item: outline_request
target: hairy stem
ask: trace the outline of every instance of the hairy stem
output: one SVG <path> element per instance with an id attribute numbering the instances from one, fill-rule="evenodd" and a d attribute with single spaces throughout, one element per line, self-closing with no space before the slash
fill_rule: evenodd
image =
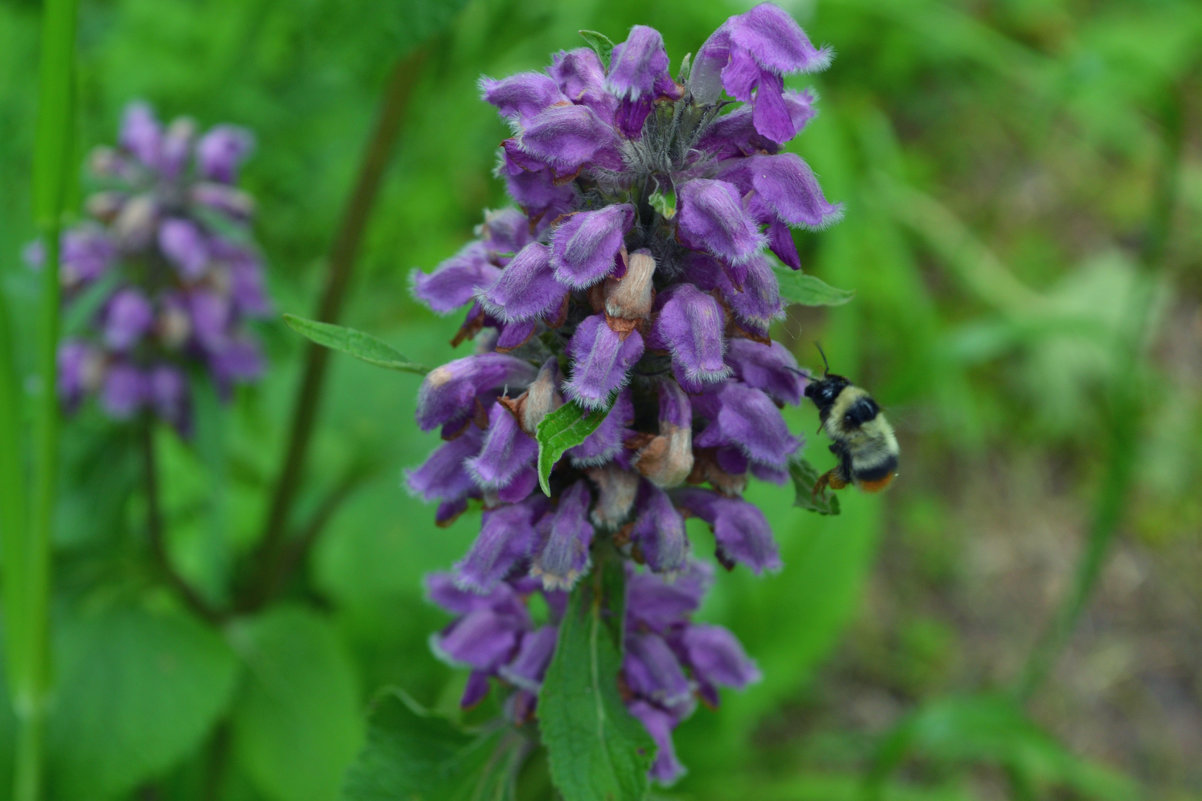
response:
<path id="1" fill-rule="evenodd" d="M 335 323 L 340 316 L 362 240 L 418 74 L 424 58 L 424 50 L 419 50 L 397 63 L 393 70 L 384 93 L 375 127 L 365 149 L 355 184 L 346 206 L 328 259 L 329 267 L 314 319 Z M 250 582 L 242 588 L 239 607 L 252 610 L 263 603 L 270 588 L 275 586 L 286 554 L 286 539 L 289 513 L 300 484 L 307 453 L 320 405 L 329 354 L 328 350 L 314 344 L 308 344 L 301 382 L 295 398 L 285 453 L 253 563 L 258 567 Z"/>

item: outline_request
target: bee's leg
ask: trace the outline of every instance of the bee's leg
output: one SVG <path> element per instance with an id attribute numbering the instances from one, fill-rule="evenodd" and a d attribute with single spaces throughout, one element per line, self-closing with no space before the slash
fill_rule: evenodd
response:
<path id="1" fill-rule="evenodd" d="M 828 471 L 819 478 L 812 491 L 812 497 L 817 498 L 820 494 L 824 495 L 828 486 L 834 490 L 839 490 L 844 488 L 849 483 L 843 475 L 839 466 Z"/>

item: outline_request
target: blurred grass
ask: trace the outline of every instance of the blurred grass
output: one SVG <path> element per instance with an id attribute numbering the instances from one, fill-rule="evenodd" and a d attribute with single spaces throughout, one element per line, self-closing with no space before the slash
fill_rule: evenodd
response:
<path id="1" fill-rule="evenodd" d="M 857 289 L 855 302 L 826 312 L 793 310 L 778 332 L 806 364 L 816 360 L 811 341 L 821 339 L 837 370 L 871 389 L 899 428 L 904 462 L 898 486 L 885 499 L 851 495 L 838 519 L 793 510 L 788 490 L 767 486 L 751 492 L 774 524 L 787 567 L 775 577 L 723 576 L 704 613 L 736 630 L 765 672 L 764 682 L 683 724 L 676 740 L 690 773 L 669 795 L 682 798 L 857 798 L 880 736 L 926 704 L 1013 680 L 1071 573 L 1106 457 L 1101 447 L 1116 422 L 1103 398 L 1116 382 L 1133 381 L 1139 392 L 1133 492 L 1117 519 L 1120 542 L 1148 567 L 1139 607 L 1101 602 L 1128 615 L 1098 619 L 1089 636 L 1116 619 L 1135 622 L 1116 634 L 1138 652 L 1141 616 L 1175 604 L 1161 631 L 1173 671 L 1134 661 L 1130 681 L 1156 699 L 1163 683 L 1184 681 L 1184 701 L 1135 704 L 1148 719 L 1113 721 L 1110 735 L 1088 736 L 1091 714 L 1119 700 L 1080 697 L 1073 672 L 1056 672 L 1030 712 L 1078 755 L 1129 772 L 1157 799 L 1202 791 L 1188 738 L 1149 738 L 1148 729 L 1201 723 L 1197 686 L 1179 676 L 1199 673 L 1196 576 L 1202 470 L 1201 280 L 1202 144 L 1198 138 L 1202 6 L 1189 0 L 961 2 L 784 2 L 816 41 L 834 43 L 838 56 L 829 72 L 790 84 L 817 86 L 821 113 L 794 145 L 847 210 L 838 227 L 798 237 L 804 267 L 835 286 Z M 246 169 L 279 310 L 307 314 L 386 72 L 412 35 L 405 8 L 319 2 L 106 0 L 81 7 L 78 142 L 111 141 L 124 102 L 145 97 L 165 116 L 186 113 L 206 123 L 230 120 L 255 130 L 260 148 Z M 476 96 L 475 79 L 542 67 L 584 27 L 618 38 L 634 22 L 658 26 L 676 63 L 740 4 L 473 0 L 425 67 L 366 237 L 346 319 L 425 365 L 449 360 L 455 319 L 438 319 L 409 299 L 407 270 L 433 267 L 467 240 L 483 209 L 506 203 L 491 168 L 506 127 Z M 401 469 L 418 463 L 435 443 L 413 429 L 415 380 L 335 357 L 297 519 L 304 519 L 344 472 L 363 460 L 381 465 L 336 512 L 292 594 L 326 610 L 362 698 L 384 683 L 398 684 L 431 707 L 450 708 L 463 679 L 432 659 L 425 638 L 446 619 L 421 601 L 419 577 L 462 556 L 478 522 L 468 516 L 444 530 L 432 526 L 433 511 L 400 489 Z M 224 427 L 225 458 L 159 442 L 177 561 L 202 587 L 214 583 L 213 532 L 238 553 L 250 552 L 281 447 L 303 342 L 276 322 L 261 327 L 274 366 L 265 385 L 242 395 Z M 117 458 L 88 413 L 67 424 L 66 501 L 56 543 L 65 558 L 61 604 L 83 604 L 143 591 L 150 579 L 131 556 L 125 523 L 136 518 Z M 31 166 L 33 87 L 21 77 L 36 55 L 37 5 L 0 4 L 0 187 L 25 187 Z M 886 783 L 883 798 L 1019 798 L 1019 786 L 995 769 L 919 750 Z M 1157 109 L 1173 95 L 1181 99 L 1186 135 L 1180 164 L 1181 206 L 1171 223 L 1161 273 L 1141 265 L 1162 138 Z M 28 330 L 35 282 L 15 262 L 35 232 L 26 192 L 0 192 L 0 251 L 15 333 Z M 1152 291 L 1150 326 L 1132 375 L 1112 345 L 1132 293 Z M 1072 781 L 1079 764 L 1052 777 L 1036 770 L 1036 797 L 1095 797 Z M 258 797 L 238 767 L 226 780 L 229 797 Z M 792 429 L 813 432 L 813 412 L 789 411 Z M 822 465 L 826 444 L 811 436 L 808 457 Z M 88 498 L 111 499 L 93 514 Z"/>

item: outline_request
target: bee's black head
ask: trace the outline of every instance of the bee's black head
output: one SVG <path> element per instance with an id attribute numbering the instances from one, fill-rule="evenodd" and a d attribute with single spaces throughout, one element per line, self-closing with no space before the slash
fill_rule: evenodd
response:
<path id="1" fill-rule="evenodd" d="M 825 413 L 843 390 L 852 384 L 847 378 L 837 375 L 827 374 L 821 381 L 812 381 L 806 386 L 805 395 L 814 402 L 820 413 Z"/>

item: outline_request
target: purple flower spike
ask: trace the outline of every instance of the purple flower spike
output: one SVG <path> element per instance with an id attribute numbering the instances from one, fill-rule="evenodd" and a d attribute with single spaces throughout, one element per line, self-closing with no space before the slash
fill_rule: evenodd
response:
<path id="1" fill-rule="evenodd" d="M 658 703 L 669 706 L 688 701 L 692 693 L 692 686 L 680 663 L 662 637 L 652 633 L 635 633 L 626 636 L 626 648 L 623 661 L 623 674 L 630 689 L 634 694 L 648 698 Z"/>
<path id="2" fill-rule="evenodd" d="M 506 387 L 516 388 L 526 386 L 536 377 L 536 370 L 527 362 L 507 355 L 490 353 L 466 357 L 434 369 L 424 379 L 419 392 L 417 407 L 417 417 L 420 429 L 427 431 L 447 423 L 467 419 L 474 411 L 474 401 L 478 395 L 500 391 Z"/>
<path id="3" fill-rule="evenodd" d="M 538 452 L 538 446 L 534 439 L 522 431 L 513 415 L 500 403 L 495 403 L 490 411 L 488 433 L 479 455 L 466 461 L 467 469 L 482 489 L 497 489 L 509 485 L 521 470 L 533 462 Z"/>
<path id="4" fill-rule="evenodd" d="M 704 682 L 741 689 L 759 680 L 762 676 L 755 664 L 746 654 L 741 645 L 731 632 L 719 625 L 691 625 L 683 634 L 684 648 L 698 678 Z"/>
<path id="5" fill-rule="evenodd" d="M 709 523 L 714 532 L 719 560 L 728 566 L 738 563 L 744 564 L 757 574 L 766 570 L 773 571 L 781 567 L 779 553 L 768 524 L 759 508 L 740 499 L 731 498 L 706 490 L 689 488 L 674 491 L 673 498 L 681 508 Z"/>
<path id="6" fill-rule="evenodd" d="M 644 481 L 639 491 L 635 522 L 631 535 L 647 565 L 656 573 L 674 573 L 685 566 L 689 545 L 685 530 L 685 523 L 664 491 L 650 482 Z"/>
<path id="7" fill-rule="evenodd" d="M 535 319 L 556 313 L 567 295 L 567 289 L 556 280 L 550 261 L 550 251 L 547 246 L 539 243 L 531 243 L 524 247 L 501 273 L 495 283 L 479 292 L 478 296 L 483 307 L 494 317 L 507 322 L 517 322 Z"/>
<path id="8" fill-rule="evenodd" d="M 723 361 L 725 346 L 725 316 L 720 305 L 714 298 L 689 284 L 682 284 L 670 291 L 657 319 L 655 331 L 657 339 L 670 350 L 674 367 L 693 385 L 720 382 L 729 377 L 730 369 Z"/>
<path id="9" fill-rule="evenodd" d="M 230 184 L 236 181 L 238 167 L 253 149 L 253 138 L 249 132 L 239 127 L 228 125 L 220 125 L 215 127 L 202 137 L 197 146 L 197 160 L 200 173 L 206 178 L 222 183 Z"/>
<path id="10" fill-rule="evenodd" d="M 540 577 L 545 589 L 571 589 L 588 569 L 590 562 L 589 549 L 594 533 L 593 527 L 588 520 L 588 513 L 591 497 L 587 481 L 581 480 L 572 485 L 560 498 L 560 502 L 551 519 L 550 533 L 546 542 L 534 560 L 531 570 L 532 575 Z"/>
<path id="11" fill-rule="evenodd" d="M 117 351 L 126 351 L 136 345 L 150 328 L 154 319 L 154 312 L 146 297 L 136 289 L 126 288 L 119 291 L 109 300 L 105 314 L 104 340 L 108 347 Z"/>
<path id="12" fill-rule="evenodd" d="M 573 289 L 585 289 L 609 276 L 616 266 L 616 260 L 623 243 L 623 237 L 630 230 L 635 214 L 634 207 L 629 204 L 615 204 L 596 211 L 578 213 L 559 226 L 552 235 L 551 264 L 560 283 Z"/>
<path id="13" fill-rule="evenodd" d="M 642 355 L 644 348 L 642 338 L 637 331 L 633 331 L 624 339 L 608 326 L 603 316 L 594 315 L 581 322 L 567 347 L 573 363 L 572 377 L 564 386 L 564 393 L 585 408 L 594 409 L 604 408 L 613 392 L 625 385 L 630 369 Z"/>
<path id="14" fill-rule="evenodd" d="M 410 274 L 413 295 L 437 313 L 449 313 L 471 302 L 479 290 L 494 285 L 502 272 L 489 262 L 486 248 L 480 242 L 473 242 L 465 247 L 458 253 L 438 266 L 432 274 L 426 274 L 415 268 Z"/>
<path id="15" fill-rule="evenodd" d="M 677 721 L 671 714 L 657 707 L 642 701 L 637 701 L 629 705 L 628 709 L 645 727 L 657 746 L 655 759 L 650 770 L 650 777 L 661 784 L 670 785 L 686 773 L 686 769 L 677 757 L 671 735 Z"/>
<path id="16" fill-rule="evenodd" d="M 614 130 L 591 109 L 580 105 L 551 106 L 536 116 L 525 129 L 520 138 L 520 145 L 523 151 L 551 166 L 558 174 L 572 174 L 590 162 L 595 162 L 600 166 L 615 170 L 621 169 L 623 163 L 617 153 L 618 140 Z"/>
<path id="17" fill-rule="evenodd" d="M 609 73 L 606 79 L 606 89 L 620 98 L 637 99 L 652 92 L 657 82 L 667 75 L 669 63 L 662 36 L 656 29 L 642 25 L 634 25 L 626 41 L 615 46 L 612 53 Z"/>
<path id="18" fill-rule="evenodd" d="M 745 262 L 759 252 L 765 242 L 754 221 L 746 213 L 736 187 L 724 181 L 704 179 L 696 179 L 684 185 L 679 196 L 678 230 L 681 241 L 690 248 L 711 253 L 733 264 Z"/>
<path id="19" fill-rule="evenodd" d="M 727 357 L 736 377 L 745 384 L 766 393 L 777 403 L 796 405 L 801 402 L 807 379 L 799 369 L 793 355 L 779 342 L 764 344 L 741 338 L 731 340 Z"/>
<path id="20" fill-rule="evenodd" d="M 174 264 L 184 278 L 194 280 L 201 276 L 209 260 L 209 253 L 203 236 L 197 226 L 190 221 L 175 218 L 165 220 L 159 229 L 158 236 L 158 243 L 165 256 Z"/>
<path id="21" fill-rule="evenodd" d="M 492 592 L 517 565 L 530 557 L 537 544 L 538 537 L 534 524 L 546 507 L 538 497 L 527 502 L 499 507 L 494 510 L 484 512 L 481 531 L 468 554 L 455 567 L 455 581 L 457 586 L 478 593 Z"/>
<path id="22" fill-rule="evenodd" d="M 838 220 L 842 214 L 842 205 L 828 203 L 810 167 L 798 155 L 789 153 L 769 156 L 756 156 L 748 159 L 753 185 L 759 199 L 765 203 L 780 220 L 796 225 L 802 225 L 812 228 L 822 228 Z"/>
<path id="23" fill-rule="evenodd" d="M 526 72 L 517 74 L 501 80 L 495 80 L 485 77 L 480 80 L 481 93 L 485 101 L 496 107 L 501 115 L 524 125 L 546 108 L 566 100 L 553 78 L 541 73 Z"/>

